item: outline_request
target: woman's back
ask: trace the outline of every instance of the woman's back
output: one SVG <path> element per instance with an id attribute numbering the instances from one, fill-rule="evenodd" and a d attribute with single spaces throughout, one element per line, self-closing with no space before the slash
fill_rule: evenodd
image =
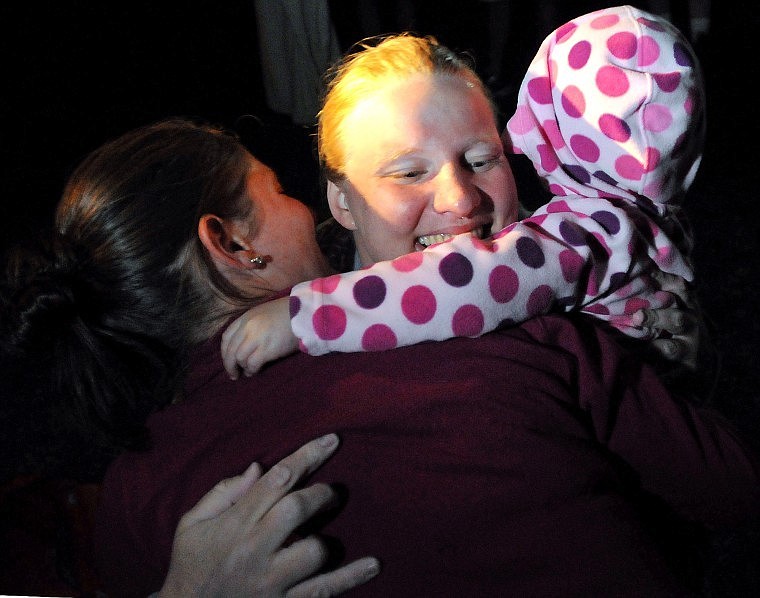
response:
<path id="1" fill-rule="evenodd" d="M 652 372 L 629 362 L 614 342 L 597 328 L 558 317 L 544 317 L 517 328 L 474 339 L 460 339 L 379 353 L 329 355 L 319 358 L 297 355 L 272 365 L 258 375 L 233 382 L 225 375 L 214 338 L 195 355 L 195 370 L 188 381 L 189 399 L 152 417 L 153 451 L 118 458 L 106 479 L 98 549 L 106 580 L 129 596 L 157 590 L 165 572 L 176 520 L 216 481 L 241 470 L 254 459 L 268 465 L 307 438 L 335 429 L 343 446 L 315 477 L 345 487 L 347 503 L 335 519 L 324 518 L 322 532 L 343 542 L 347 558 L 374 553 L 384 565 L 381 575 L 359 591 L 361 595 L 533 595 L 579 594 L 616 595 L 688 595 L 667 565 L 663 540 L 674 541 L 675 531 L 660 529 L 663 539 L 652 534 L 671 512 L 644 499 L 643 488 L 679 506 L 680 514 L 715 525 L 736 523 L 758 497 L 757 475 L 729 432 L 695 408 L 671 400 Z M 676 547 L 681 561 L 688 561 L 684 546 Z M 713 440 L 701 445 L 693 439 L 705 435 Z M 702 484 L 718 475 L 722 484 Z"/>

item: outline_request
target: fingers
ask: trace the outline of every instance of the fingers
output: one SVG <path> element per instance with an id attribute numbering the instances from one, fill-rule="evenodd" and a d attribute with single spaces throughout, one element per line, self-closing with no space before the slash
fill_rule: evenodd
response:
<path id="1" fill-rule="evenodd" d="M 665 359 L 672 362 L 679 362 L 686 367 L 692 370 L 696 370 L 698 348 L 697 343 L 692 339 L 685 337 L 683 338 L 657 339 L 652 342 L 652 348 Z"/>
<path id="2" fill-rule="evenodd" d="M 241 321 L 241 317 L 234 319 L 225 330 L 222 335 L 221 347 L 222 353 L 226 353 L 231 339 L 239 327 Z"/>
<path id="3" fill-rule="evenodd" d="M 336 570 L 311 578 L 292 588 L 286 594 L 286 598 L 309 598 L 315 596 L 336 596 L 353 588 L 365 583 L 375 577 L 380 572 L 380 565 L 378 560 L 372 557 L 366 557 L 352 562 Z"/>
<path id="4" fill-rule="evenodd" d="M 664 330 L 672 334 L 684 334 L 693 328 L 696 324 L 697 320 L 695 315 L 679 307 L 674 306 L 669 308 L 649 309 L 642 309 L 636 314 L 640 326 L 654 330 Z"/>
<path id="5" fill-rule="evenodd" d="M 260 370 L 264 364 L 260 356 L 267 351 L 262 347 L 256 347 L 255 349 L 251 347 L 246 349 L 247 353 L 240 358 L 238 362 L 243 369 L 243 374 L 249 377 L 252 376 Z"/>
<path id="6" fill-rule="evenodd" d="M 241 333 L 241 339 L 234 351 L 234 360 L 238 367 L 239 372 L 241 368 L 244 375 L 249 377 L 258 372 L 261 366 L 260 360 L 258 357 L 260 351 L 259 341 L 258 337 L 252 337 Z"/>
<path id="7" fill-rule="evenodd" d="M 633 314 L 633 323 L 641 327 L 650 340 L 650 349 L 656 354 L 667 361 L 674 363 L 679 363 L 689 369 L 695 370 L 697 366 L 700 338 L 700 320 L 698 311 L 685 306 L 685 301 L 677 302 L 672 307 L 653 309 L 643 309 Z M 680 283 L 685 290 L 685 284 L 681 278 L 661 273 L 659 278 L 670 282 L 672 288 Z"/>
<path id="8" fill-rule="evenodd" d="M 650 275 L 659 285 L 660 290 L 669 292 L 685 300 L 689 295 L 688 283 L 686 281 L 683 277 L 673 274 L 667 273 L 661 270 L 653 270 Z"/>
<path id="9" fill-rule="evenodd" d="M 224 368 L 232 380 L 236 380 L 239 374 L 237 364 L 237 352 L 240 339 L 239 331 L 244 327 L 244 322 L 245 314 L 232 322 L 227 328 L 222 335 L 221 349 Z"/>
<path id="10" fill-rule="evenodd" d="M 310 441 L 294 452 L 280 461 L 267 472 L 256 486 L 256 492 L 249 492 L 239 500 L 236 507 L 246 512 L 246 516 L 252 521 L 258 521 L 277 503 L 282 499 L 301 478 L 317 469 L 321 465 L 334 453 L 338 446 L 338 437 L 334 434 L 328 434 L 320 438 Z"/>
<path id="11" fill-rule="evenodd" d="M 239 318 L 232 322 L 222 335 L 221 349 L 223 365 L 231 379 L 236 380 L 239 376 L 241 367 L 244 374 L 249 377 L 259 371 L 263 364 L 258 355 L 263 336 L 253 332 L 255 317 L 253 310 L 249 310 Z"/>
<path id="12" fill-rule="evenodd" d="M 261 368 L 263 364 L 259 356 L 260 352 L 256 351 L 251 351 L 250 353 L 244 361 L 243 372 L 245 376 L 249 377 L 257 373 Z"/>
<path id="13" fill-rule="evenodd" d="M 315 536 L 309 537 L 296 541 L 278 551 L 271 560 L 270 573 L 271 584 L 278 587 L 288 588 L 309 577 L 325 565 L 329 555 L 324 542 Z"/>
<path id="14" fill-rule="evenodd" d="M 680 342 L 672 338 L 670 339 L 655 339 L 652 343 L 653 348 L 665 358 L 670 361 L 677 361 L 686 351 L 686 347 Z"/>
<path id="15" fill-rule="evenodd" d="M 337 504 L 337 495 L 333 489 L 326 484 L 317 483 L 300 490 L 291 492 L 280 500 L 263 516 L 258 525 L 262 531 L 262 547 L 273 552 L 278 547 L 283 544 L 290 534 L 316 514 Z"/>
<path id="16" fill-rule="evenodd" d="M 313 585 L 303 581 L 320 570 L 328 559 L 324 544 L 313 537 L 282 548 L 294 532 L 317 513 L 334 505 L 338 499 L 336 493 L 326 484 L 318 483 L 293 491 L 294 485 L 323 464 L 337 449 L 339 443 L 336 434 L 328 434 L 304 445 L 283 459 L 262 476 L 259 464 L 254 463 L 241 475 L 222 481 L 203 497 L 194 508 L 183 517 L 176 532 L 169 571 L 161 595 L 172 596 L 200 595 L 193 588 L 205 588 L 209 595 L 252 595 L 283 596 L 286 590 L 302 582 L 306 584 L 297 592 L 321 591 L 323 595 L 335 595 L 372 577 L 372 565 L 351 564 L 334 572 L 319 575 Z"/>
<path id="17" fill-rule="evenodd" d="M 215 485 L 194 507 L 183 516 L 178 525 L 178 532 L 198 522 L 216 517 L 233 505 L 249 490 L 260 477 L 262 469 L 258 463 L 252 463 L 243 474 L 223 480 Z"/>

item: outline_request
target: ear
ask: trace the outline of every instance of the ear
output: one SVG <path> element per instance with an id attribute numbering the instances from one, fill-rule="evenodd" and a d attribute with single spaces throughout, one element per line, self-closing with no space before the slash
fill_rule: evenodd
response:
<path id="1" fill-rule="evenodd" d="M 201 242 L 208 252 L 215 263 L 229 267 L 250 269 L 250 252 L 247 244 L 234 221 L 226 221 L 215 215 L 205 213 L 198 221 L 198 234 Z"/>
<path id="2" fill-rule="evenodd" d="M 329 208 L 335 220 L 345 228 L 349 230 L 356 230 L 356 224 L 347 204 L 346 195 L 345 191 L 341 186 L 347 184 L 345 182 L 340 185 L 328 180 L 326 192 Z"/>

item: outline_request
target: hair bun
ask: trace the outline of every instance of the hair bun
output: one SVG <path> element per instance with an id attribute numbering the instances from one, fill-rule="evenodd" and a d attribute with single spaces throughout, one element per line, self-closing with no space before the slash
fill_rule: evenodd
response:
<path id="1" fill-rule="evenodd" d="M 51 340 L 70 327 L 79 316 L 80 307 L 76 299 L 87 295 L 83 293 L 86 283 L 80 277 L 80 264 L 72 251 L 59 239 L 48 245 L 18 247 L 11 250 L 7 257 L 0 295 L 3 314 L 0 320 L 0 329 L 6 349 L 11 352 L 50 348 Z"/>

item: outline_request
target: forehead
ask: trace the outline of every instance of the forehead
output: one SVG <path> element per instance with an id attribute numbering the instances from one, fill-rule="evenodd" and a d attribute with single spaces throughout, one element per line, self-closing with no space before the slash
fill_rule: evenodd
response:
<path id="1" fill-rule="evenodd" d="M 410 77 L 390 81 L 387 85 L 360 101 L 346 118 L 342 138 L 348 157 L 362 149 L 377 153 L 399 152 L 425 146 L 435 140 L 444 140 L 466 145 L 474 140 L 495 139 L 499 137 L 495 116 L 490 103 L 480 88 L 461 77 L 441 74 L 417 74 Z"/>
<path id="2" fill-rule="evenodd" d="M 279 185 L 278 179 L 276 173 L 268 166 L 251 155 L 249 158 L 249 165 L 247 179 L 247 183 L 249 187 Z"/>
<path id="3" fill-rule="evenodd" d="M 255 158 L 250 157 L 249 164 L 245 180 L 245 190 L 244 192 L 250 207 L 254 212 L 259 213 L 267 208 L 273 196 L 277 194 L 281 191 L 281 186 L 275 172 L 269 167 Z M 261 214 L 256 217 L 261 219 Z"/>

